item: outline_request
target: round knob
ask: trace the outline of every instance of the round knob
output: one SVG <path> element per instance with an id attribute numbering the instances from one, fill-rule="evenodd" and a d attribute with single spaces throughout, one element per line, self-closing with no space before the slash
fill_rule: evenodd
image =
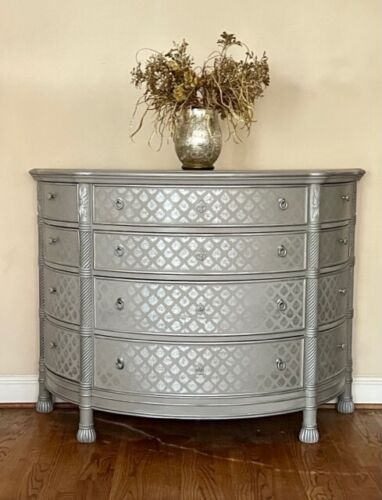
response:
<path id="1" fill-rule="evenodd" d="M 345 288 L 340 288 L 338 291 L 339 294 L 346 295 L 347 291 L 347 289 Z"/>
<path id="2" fill-rule="evenodd" d="M 344 350 L 345 348 L 345 344 L 343 343 L 339 343 L 341 344 L 337 344 L 337 348 L 341 349 L 339 350 Z"/>
<path id="3" fill-rule="evenodd" d="M 197 259 L 198 260 L 202 262 L 202 261 L 206 259 L 207 255 L 207 254 L 208 253 L 200 251 L 202 252 L 195 253 L 197 254 L 195 255 Z"/>
<path id="4" fill-rule="evenodd" d="M 279 198 L 278 200 L 279 208 L 282 210 L 286 210 L 288 207 L 288 203 L 286 199 L 284 198 Z"/>
<path id="5" fill-rule="evenodd" d="M 55 193 L 49 192 L 47 195 L 48 200 L 54 200 L 57 196 L 57 194 Z"/>
<path id="6" fill-rule="evenodd" d="M 54 237 L 50 237 L 48 240 L 49 245 L 55 245 L 53 244 L 57 243 L 58 239 L 56 236 L 56 238 Z"/>
<path id="7" fill-rule="evenodd" d="M 284 258 L 282 257 L 286 257 L 287 253 L 287 250 L 285 246 L 284 245 L 280 245 L 278 248 L 278 256 Z"/>
<path id="8" fill-rule="evenodd" d="M 120 296 L 116 301 L 115 306 L 117 310 L 123 310 L 124 308 L 124 301 Z"/>
<path id="9" fill-rule="evenodd" d="M 346 238 L 341 238 L 337 241 L 341 244 L 346 245 L 348 244 L 348 239 Z"/>
<path id="10" fill-rule="evenodd" d="M 52 340 L 49 344 L 49 346 L 51 349 L 55 349 L 57 347 L 57 343 L 53 341 Z"/>
<path id="11" fill-rule="evenodd" d="M 57 291 L 56 287 L 49 287 L 49 293 L 51 294 L 55 294 Z"/>
<path id="12" fill-rule="evenodd" d="M 125 251 L 123 245 L 119 244 L 115 247 L 114 251 L 115 255 L 119 257 L 123 256 Z"/>
<path id="13" fill-rule="evenodd" d="M 118 197 L 115 201 L 114 205 L 117 210 L 122 210 L 124 208 L 125 204 L 123 200 L 124 199 L 119 198 Z"/>
<path id="14" fill-rule="evenodd" d="M 285 301 L 282 299 L 278 299 L 277 302 L 277 306 L 280 312 L 281 310 L 282 312 L 286 310 L 287 309 L 287 305 Z"/>
<path id="15" fill-rule="evenodd" d="M 349 202 L 350 200 L 350 196 L 348 195 L 342 195 L 341 198 L 343 201 Z"/>
<path id="16" fill-rule="evenodd" d="M 125 365 L 124 360 L 124 359 L 120 357 L 118 358 L 117 359 L 115 365 L 118 370 L 122 370 L 123 369 Z"/>
<path id="17" fill-rule="evenodd" d="M 199 203 L 196 207 L 197 212 L 201 214 L 205 213 L 207 209 L 207 205 L 205 203 L 201 202 L 202 203 Z"/>
<path id="18" fill-rule="evenodd" d="M 286 363 L 281 358 L 277 358 L 276 361 L 276 366 L 279 371 L 284 371 L 286 367 Z"/>

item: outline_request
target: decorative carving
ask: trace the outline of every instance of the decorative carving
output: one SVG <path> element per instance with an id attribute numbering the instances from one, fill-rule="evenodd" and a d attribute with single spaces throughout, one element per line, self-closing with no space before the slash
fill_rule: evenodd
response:
<path id="1" fill-rule="evenodd" d="M 310 186 L 310 220 L 311 222 L 315 222 L 319 221 L 320 215 L 320 185 L 316 185 L 314 184 Z"/>

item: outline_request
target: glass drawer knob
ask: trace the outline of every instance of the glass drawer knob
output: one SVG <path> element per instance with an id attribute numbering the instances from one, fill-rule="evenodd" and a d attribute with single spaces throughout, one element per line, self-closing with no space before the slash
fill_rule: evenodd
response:
<path id="1" fill-rule="evenodd" d="M 278 256 L 281 257 L 286 257 L 287 254 L 287 250 L 285 246 L 284 245 L 280 245 L 278 248 Z"/>
<path id="2" fill-rule="evenodd" d="M 207 209 L 207 205 L 203 203 L 199 203 L 201 204 L 198 204 L 196 208 L 197 212 L 201 214 L 205 213 Z"/>
<path id="3" fill-rule="evenodd" d="M 348 195 L 342 195 L 341 198 L 343 201 L 349 202 L 350 200 L 350 196 Z"/>
<path id="4" fill-rule="evenodd" d="M 49 245 L 55 245 L 53 244 L 57 243 L 58 239 L 56 236 L 56 238 L 54 237 L 50 237 L 48 240 Z"/>
<path id="5" fill-rule="evenodd" d="M 348 244 L 348 239 L 346 238 L 341 238 L 337 241 L 341 244 L 346 245 Z"/>
<path id="6" fill-rule="evenodd" d="M 118 358 L 117 359 L 115 365 L 118 370 L 122 370 L 123 369 L 125 365 L 124 360 L 124 359 L 120 357 Z"/>
<path id="7" fill-rule="evenodd" d="M 123 209 L 125 205 L 124 201 L 120 198 L 118 198 L 115 200 L 115 204 L 114 204 L 116 209 L 118 210 L 122 210 Z"/>
<path id="8" fill-rule="evenodd" d="M 281 358 L 277 358 L 276 361 L 276 366 L 279 371 L 284 371 L 286 367 L 286 363 Z"/>
<path id="9" fill-rule="evenodd" d="M 347 291 L 347 289 L 345 288 L 340 288 L 338 291 L 338 293 L 342 295 L 346 295 Z"/>
<path id="10" fill-rule="evenodd" d="M 49 346 L 51 349 L 55 349 L 57 347 L 57 343 L 53 341 L 52 340 L 49 344 Z"/>
<path id="11" fill-rule="evenodd" d="M 343 343 L 339 343 L 341 344 L 337 344 L 337 348 L 338 348 L 343 351 L 345 348 L 345 344 Z"/>
<path id="12" fill-rule="evenodd" d="M 288 203 L 286 199 L 284 198 L 279 198 L 278 200 L 279 208 L 282 210 L 286 210 L 288 207 Z"/>
<path id="13" fill-rule="evenodd" d="M 55 294 L 57 291 L 56 287 L 49 287 L 49 293 L 51 294 Z"/>
<path id="14" fill-rule="evenodd" d="M 285 311 L 287 309 L 287 305 L 283 299 L 278 299 L 277 302 L 277 306 L 280 311 Z"/>
<path id="15" fill-rule="evenodd" d="M 115 305 L 117 310 L 123 310 L 124 308 L 124 300 L 120 297 L 118 298 L 117 299 Z"/>
<path id="16" fill-rule="evenodd" d="M 48 200 L 53 200 L 57 198 L 57 194 L 55 193 L 49 192 L 47 195 Z"/>
<path id="17" fill-rule="evenodd" d="M 120 257 L 124 255 L 125 250 L 123 246 L 123 245 L 120 244 L 116 246 L 114 252 L 116 256 Z"/>

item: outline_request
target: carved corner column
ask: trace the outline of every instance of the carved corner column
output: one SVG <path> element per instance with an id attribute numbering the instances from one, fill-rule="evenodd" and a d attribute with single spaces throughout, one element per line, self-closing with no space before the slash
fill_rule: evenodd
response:
<path id="1" fill-rule="evenodd" d="M 39 390 L 38 399 L 36 403 L 36 411 L 42 413 L 48 413 L 52 411 L 53 407 L 53 402 L 51 393 L 47 390 L 46 385 L 45 351 L 45 341 L 44 337 L 45 327 L 45 306 L 44 283 L 44 259 L 43 236 L 43 230 L 42 207 L 43 199 L 42 201 L 43 192 L 40 181 L 37 186 L 38 194 L 38 250 L 39 272 L 39 376 L 38 380 L 39 384 Z"/>
<path id="2" fill-rule="evenodd" d="M 344 392 L 339 396 L 337 404 L 337 411 L 341 413 L 352 413 L 354 410 L 354 404 L 352 394 L 352 330 L 354 310 L 353 307 L 353 294 L 354 276 L 355 254 L 354 245 L 355 247 L 355 226 L 356 218 L 355 214 L 349 223 L 349 243 L 350 247 L 349 254 L 349 273 L 348 296 L 346 322 L 346 357 L 345 380 Z M 353 209 L 352 213 L 356 214 L 356 183 L 354 183 L 352 193 L 352 199 L 350 200 L 353 204 Z"/>
<path id="3" fill-rule="evenodd" d="M 318 296 L 320 264 L 320 184 L 312 184 L 309 189 L 309 218 L 307 230 L 308 235 L 307 248 L 306 301 L 306 326 L 304 344 L 304 376 L 305 398 L 305 408 L 303 412 L 303 422 L 299 437 L 300 441 L 306 443 L 310 444 L 318 442 L 319 438 L 319 433 L 317 427 L 317 389 L 318 355 Z"/>
<path id="4" fill-rule="evenodd" d="M 96 440 L 96 436 L 93 419 L 92 398 L 93 372 L 93 325 L 94 321 L 93 316 L 93 275 L 92 271 L 93 255 L 91 220 L 91 191 L 92 187 L 88 184 L 79 184 L 78 188 L 79 206 L 80 259 L 80 269 L 79 271 L 80 283 L 80 361 L 81 370 L 80 377 L 80 417 L 79 428 L 77 434 L 77 440 L 82 443 L 90 443 Z"/>

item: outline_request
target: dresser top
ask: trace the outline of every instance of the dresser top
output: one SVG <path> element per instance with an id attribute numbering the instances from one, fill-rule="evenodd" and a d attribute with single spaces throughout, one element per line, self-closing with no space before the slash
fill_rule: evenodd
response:
<path id="1" fill-rule="evenodd" d="M 233 171 L 227 170 L 214 171 L 154 170 L 129 170 L 125 169 L 115 170 L 111 169 L 103 170 L 57 169 L 34 169 L 29 172 L 38 181 L 79 183 L 91 183 L 95 182 L 105 184 L 110 183 L 143 184 L 171 184 L 182 185 L 186 184 L 195 185 L 217 185 L 286 184 L 302 184 L 348 182 L 360 179 L 364 175 L 365 171 L 361 169 L 290 170 L 237 170 Z"/>

